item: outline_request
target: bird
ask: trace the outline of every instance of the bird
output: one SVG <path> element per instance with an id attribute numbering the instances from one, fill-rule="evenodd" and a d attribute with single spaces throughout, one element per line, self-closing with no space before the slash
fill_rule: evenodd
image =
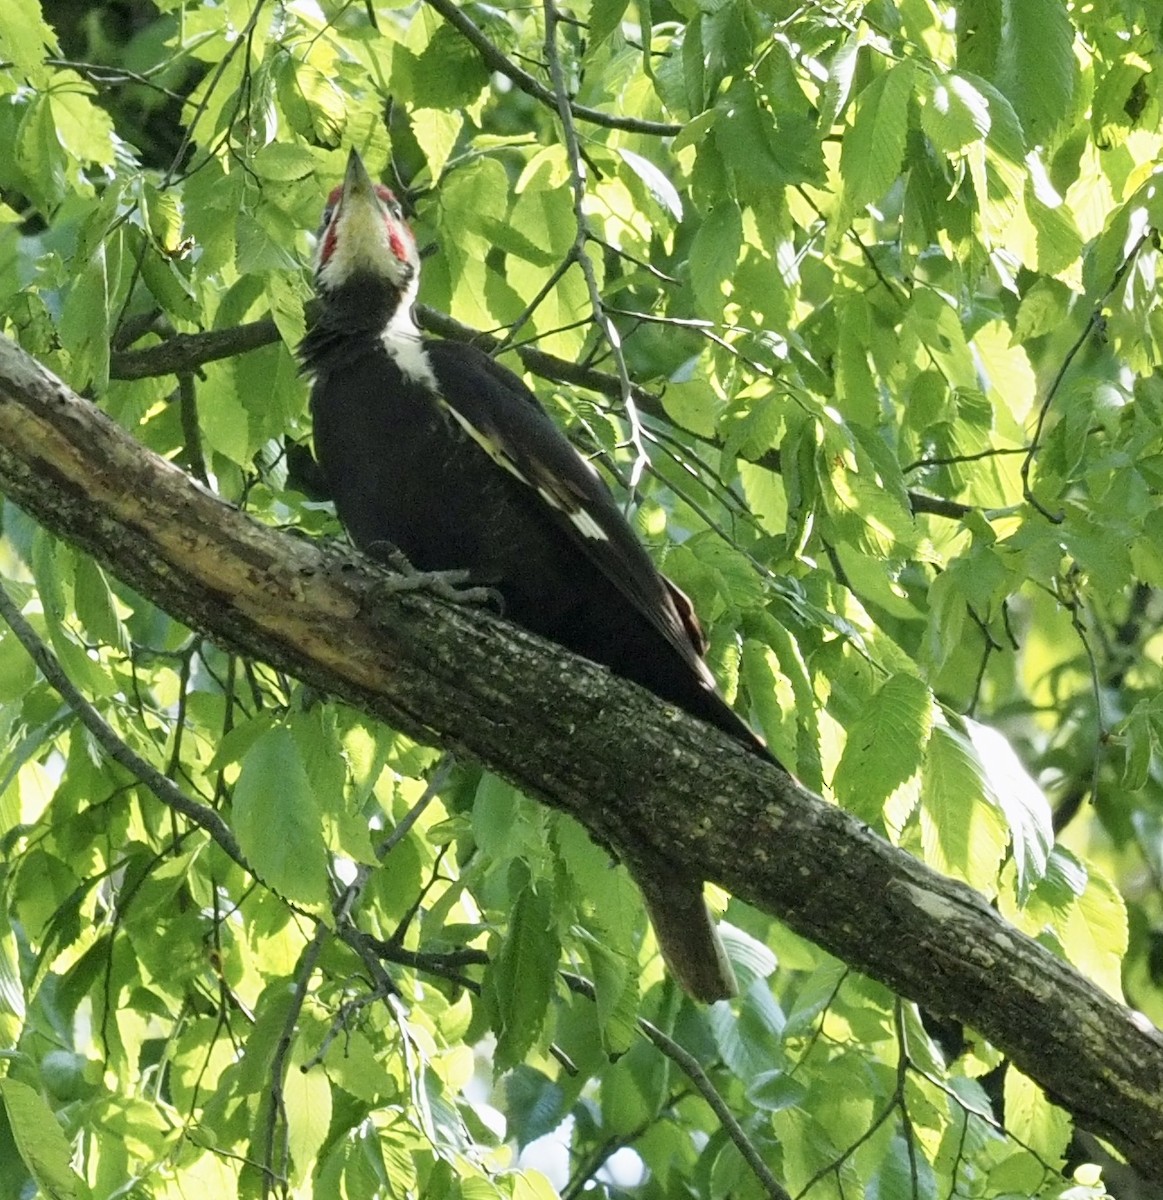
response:
<path id="1" fill-rule="evenodd" d="M 343 527 L 357 547 L 374 556 L 396 551 L 420 572 L 461 571 L 499 597 L 503 617 L 615 672 L 731 735 L 753 752 L 775 762 L 763 742 L 723 699 L 704 660 L 706 641 L 689 598 L 654 566 L 602 476 L 574 447 L 519 376 L 472 344 L 422 337 L 412 314 L 419 286 L 420 252 L 400 204 L 390 188 L 373 181 L 357 151 L 351 150 L 343 182 L 328 196 L 313 257 L 317 313 L 298 350 L 303 371 L 312 381 L 310 403 L 315 457 Z M 628 855 L 666 964 L 685 991 L 705 1003 L 736 994 L 734 973 L 702 894 L 702 883 L 671 863 L 637 870 Z"/>

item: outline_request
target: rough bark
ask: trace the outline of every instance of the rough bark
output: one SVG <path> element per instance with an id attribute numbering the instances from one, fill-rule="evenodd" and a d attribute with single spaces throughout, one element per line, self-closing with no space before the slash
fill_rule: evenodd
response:
<path id="1" fill-rule="evenodd" d="M 271 530 L 232 508 L 147 449 L 0 336 L 0 489 L 54 532 L 89 551 L 112 572 L 185 622 L 241 653 L 261 658 L 417 736 L 468 753 L 540 800 L 573 814 L 599 839 L 637 860 L 676 860 L 779 919 L 848 963 L 940 1015 L 957 1018 L 981 1032 L 1091 1131 L 1111 1141 L 1142 1174 L 1163 1182 L 1163 1035 L 998 916 L 978 893 L 936 874 L 723 736 L 610 674 L 480 612 L 442 604 L 425 595 L 383 592 L 383 576 L 354 555 Z"/>

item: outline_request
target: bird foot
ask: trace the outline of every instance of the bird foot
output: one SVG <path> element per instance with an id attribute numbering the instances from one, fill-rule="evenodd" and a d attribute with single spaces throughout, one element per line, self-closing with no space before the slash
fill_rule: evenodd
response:
<path id="1" fill-rule="evenodd" d="M 403 592 L 424 591 L 451 603 L 493 606 L 498 612 L 503 611 L 503 598 L 495 588 L 470 584 L 471 572 L 465 568 L 434 571 L 419 571 L 402 552 L 393 547 L 382 551 L 378 556 L 390 566 L 394 574 L 380 583 L 376 589 L 382 594 L 395 594 Z"/>

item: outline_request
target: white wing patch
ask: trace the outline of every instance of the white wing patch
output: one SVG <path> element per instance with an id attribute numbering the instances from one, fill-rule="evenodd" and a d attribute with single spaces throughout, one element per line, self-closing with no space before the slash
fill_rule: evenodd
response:
<path id="1" fill-rule="evenodd" d="M 578 530 L 585 536 L 594 540 L 603 541 L 608 541 L 608 536 L 604 529 L 600 526 L 590 513 L 583 508 L 570 509 L 563 505 L 558 498 L 545 488 L 539 487 L 538 492 L 547 503 L 566 514 Z"/>
<path id="2" fill-rule="evenodd" d="M 581 507 L 571 507 L 546 487 L 533 484 L 503 447 L 490 439 L 478 429 L 458 410 L 446 401 L 434 389 L 438 401 L 463 429 L 498 465 L 527 486 L 534 487 L 543 500 L 553 508 L 565 514 L 578 530 L 586 537 L 596 541 L 608 541 L 608 535 L 591 514 Z"/>

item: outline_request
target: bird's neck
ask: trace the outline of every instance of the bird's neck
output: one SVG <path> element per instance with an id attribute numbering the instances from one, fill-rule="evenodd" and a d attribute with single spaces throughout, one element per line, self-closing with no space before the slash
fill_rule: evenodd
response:
<path id="1" fill-rule="evenodd" d="M 327 370 L 335 361 L 350 357 L 360 346 L 370 346 L 382 342 L 386 348 L 397 342 L 417 341 L 419 334 L 411 314 L 416 290 L 414 284 L 403 289 L 380 277 L 369 275 L 357 275 L 321 295 L 321 307 L 300 347 L 300 357 L 307 371 Z"/>

